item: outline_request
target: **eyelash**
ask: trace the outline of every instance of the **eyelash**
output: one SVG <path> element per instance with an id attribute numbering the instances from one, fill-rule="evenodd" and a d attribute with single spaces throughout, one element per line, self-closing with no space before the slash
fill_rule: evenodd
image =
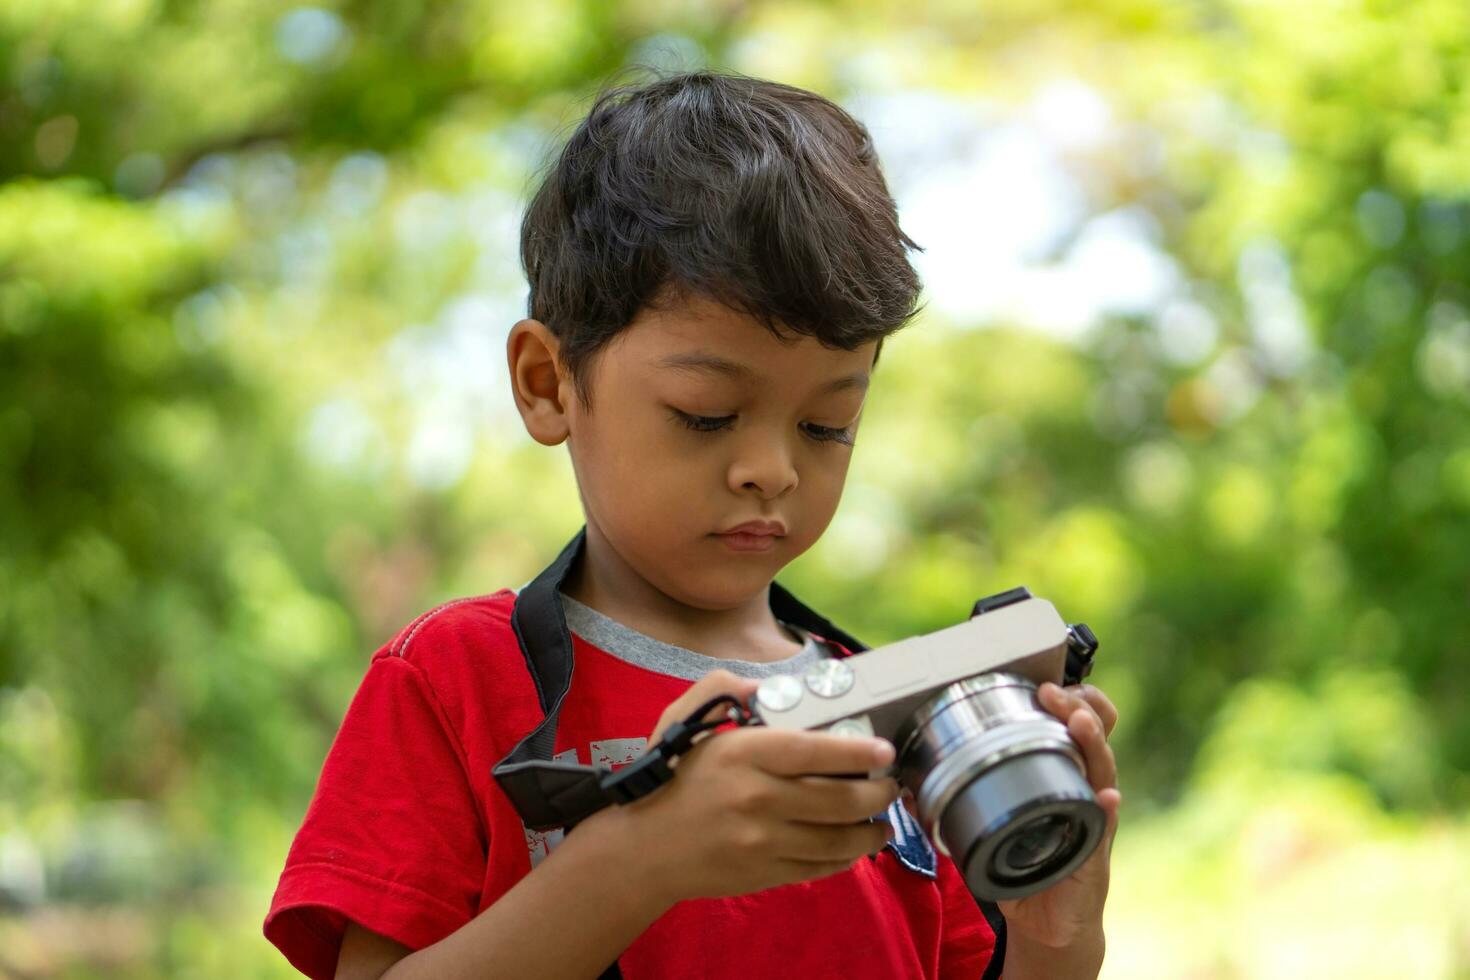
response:
<path id="1" fill-rule="evenodd" d="M 725 429 L 733 422 L 736 416 L 711 417 L 692 415 L 672 408 L 672 413 L 675 419 L 691 430 L 708 433 Z M 851 429 L 841 429 L 805 423 L 807 436 L 817 442 L 832 442 L 850 446 L 854 443 Z"/>

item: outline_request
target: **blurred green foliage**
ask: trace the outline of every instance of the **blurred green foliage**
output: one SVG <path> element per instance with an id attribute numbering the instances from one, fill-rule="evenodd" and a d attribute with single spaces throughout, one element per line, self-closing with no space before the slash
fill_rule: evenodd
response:
<path id="1" fill-rule="evenodd" d="M 1096 311 L 1084 331 L 1050 335 L 1020 315 L 927 311 L 885 352 L 842 510 L 827 537 L 783 577 L 801 594 L 872 643 L 953 623 L 977 596 L 1023 582 L 1104 637 L 1096 680 L 1121 706 L 1116 744 L 1127 798 L 1109 915 L 1111 976 L 1470 976 L 1470 777 L 1470 680 L 1470 181 L 1470 7 L 1459 1 L 1377 2 L 889 2 L 349 2 L 320 7 L 233 0 L 7 0 L 0 21 L 0 974 L 28 976 L 286 975 L 258 927 L 328 743 L 371 650 L 429 603 L 525 581 L 579 523 L 578 500 L 563 458 L 525 441 L 504 388 L 501 343 L 523 306 L 515 223 L 535 172 L 601 82 L 627 63 L 729 67 L 813 88 L 862 110 L 902 93 L 983 110 L 978 134 L 1036 121 L 1038 92 L 1091 93 L 1038 124 L 1081 209 L 1033 261 L 1061 267 L 1105 217 L 1123 215 L 1172 284 L 1160 302 Z M 961 167 L 916 121 L 873 127 L 901 202 Z M 1083 108 L 1107 109 L 1089 137 Z"/>

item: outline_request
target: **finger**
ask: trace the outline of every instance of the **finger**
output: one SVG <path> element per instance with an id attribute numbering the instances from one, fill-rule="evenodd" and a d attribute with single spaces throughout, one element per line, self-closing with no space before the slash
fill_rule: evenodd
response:
<path id="1" fill-rule="evenodd" d="M 1103 732 L 1101 724 L 1096 715 L 1089 710 L 1077 709 L 1067 721 L 1069 733 L 1082 749 L 1089 783 L 1096 792 L 1116 787 L 1117 773 L 1114 753 Z"/>
<path id="2" fill-rule="evenodd" d="M 759 773 L 764 777 L 750 795 L 756 812 L 763 812 L 791 821 L 820 824 L 852 824 L 883 813 L 899 796 L 898 782 L 890 777 L 875 779 L 843 779 L 821 776 L 777 777 Z"/>
<path id="3" fill-rule="evenodd" d="M 893 761 L 894 749 L 888 740 L 850 737 L 820 732 L 755 727 L 729 733 L 729 750 L 751 765 L 773 775 L 786 776 L 853 774 L 886 766 Z"/>
<path id="4" fill-rule="evenodd" d="M 650 744 L 657 742 L 667 728 L 676 721 L 681 721 L 702 704 L 721 695 L 735 696 L 742 704 L 746 705 L 760 683 L 758 679 L 740 677 L 723 669 L 716 669 L 700 679 L 665 708 L 649 737 Z"/>
<path id="5" fill-rule="evenodd" d="M 759 686 L 760 680 L 753 678 L 741 677 L 723 669 L 715 669 L 704 676 L 681 695 L 673 704 L 681 707 L 680 717 L 684 717 L 701 704 L 721 695 L 733 696 L 745 705 Z"/>
<path id="6" fill-rule="evenodd" d="M 1115 787 L 1102 790 L 1097 795 L 1097 801 L 1104 811 L 1107 819 L 1103 841 L 1110 847 L 1117 830 L 1121 805 L 1121 792 Z"/>
<path id="7" fill-rule="evenodd" d="M 1110 735 L 1116 725 L 1118 718 L 1118 711 L 1115 705 L 1103 691 L 1091 684 L 1082 684 L 1075 688 L 1076 692 L 1095 712 L 1102 723 L 1105 735 Z"/>
<path id="8" fill-rule="evenodd" d="M 1038 688 L 1037 695 L 1043 708 L 1065 723 L 1069 721 L 1072 714 L 1079 710 L 1084 710 L 1098 718 L 1099 726 L 1103 727 L 1101 718 L 1091 703 L 1081 696 L 1076 687 L 1063 688 L 1047 681 Z"/>

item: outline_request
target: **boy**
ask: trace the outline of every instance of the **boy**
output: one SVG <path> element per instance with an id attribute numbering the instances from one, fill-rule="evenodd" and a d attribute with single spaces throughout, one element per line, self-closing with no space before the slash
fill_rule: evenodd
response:
<path id="1" fill-rule="evenodd" d="M 837 106 L 809 92 L 744 77 L 698 72 L 604 93 L 569 141 L 529 207 L 521 234 L 531 313 L 511 329 L 507 354 L 516 402 L 530 435 L 547 446 L 567 442 L 586 515 L 585 535 L 559 591 L 576 665 L 556 726 L 555 758 L 615 766 L 635 759 L 669 725 L 719 693 L 747 700 L 763 675 L 802 671 L 834 642 L 773 612 L 772 578 L 824 532 L 840 498 L 871 372 L 883 339 L 912 316 L 919 286 L 866 130 Z M 518 593 L 508 590 L 444 605 L 415 621 L 376 654 L 328 756 L 316 794 L 289 855 L 264 932 L 311 977 L 992 977 L 1095 977 L 1103 955 L 1101 916 L 1119 799 L 1107 736 L 1117 712 L 1096 688 L 1043 686 L 1041 703 L 1070 726 L 1109 821 L 1104 843 L 1074 875 L 1039 895 L 995 907 L 974 901 L 953 863 L 887 826 L 905 820 L 895 780 L 834 778 L 891 762 L 888 742 L 743 727 L 706 736 L 678 761 L 676 778 L 638 801 L 597 811 L 567 835 L 528 832 L 490 771 L 545 715 L 511 620 Z"/>

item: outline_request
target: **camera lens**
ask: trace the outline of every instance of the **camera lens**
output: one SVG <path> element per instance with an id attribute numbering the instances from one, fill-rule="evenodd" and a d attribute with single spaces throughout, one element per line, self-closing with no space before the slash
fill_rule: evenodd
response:
<path id="1" fill-rule="evenodd" d="M 922 823 L 960 868 L 973 895 L 988 900 L 1015 899 L 1039 892 L 1064 877 L 1087 859 L 1100 841 L 1106 818 L 1084 776 L 1080 752 L 1063 725 L 1035 702 L 1035 685 L 1020 676 L 995 672 L 954 683 L 919 709 L 900 732 L 899 780 L 915 792 Z"/>
<path id="2" fill-rule="evenodd" d="M 940 834 L 975 895 L 992 900 L 1020 897 L 1040 891 L 1075 869 L 1091 852 L 1100 838 L 1103 821 L 1102 811 L 1073 761 L 1058 752 L 1034 752 L 1003 760 L 953 795 L 939 821 Z"/>
<path id="3" fill-rule="evenodd" d="M 1064 851 L 1074 837 L 1075 823 L 1061 814 L 1051 814 L 1030 821 L 1009 836 L 997 850 L 995 861 L 997 871 L 1002 874 L 1024 873 L 1035 869 Z"/>

